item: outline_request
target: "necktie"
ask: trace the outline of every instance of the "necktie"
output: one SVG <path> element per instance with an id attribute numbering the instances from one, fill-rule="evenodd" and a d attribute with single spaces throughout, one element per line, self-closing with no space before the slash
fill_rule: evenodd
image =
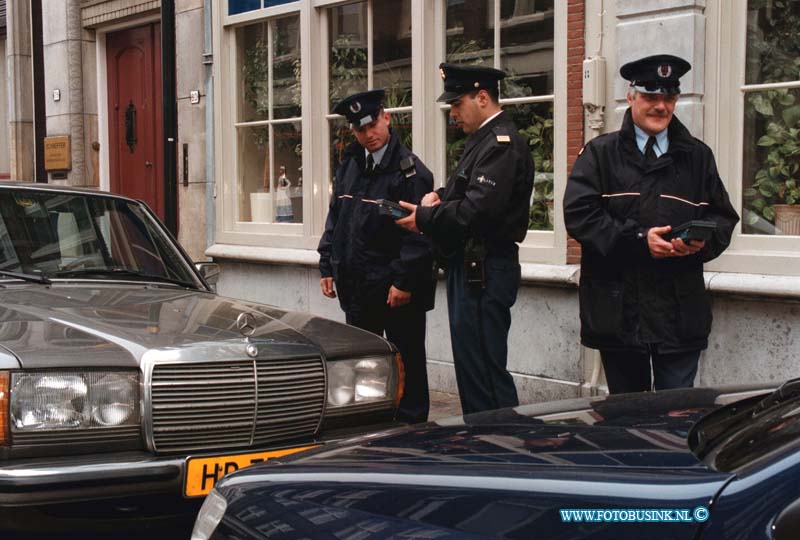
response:
<path id="1" fill-rule="evenodd" d="M 365 171 L 368 173 L 372 173 L 374 170 L 375 166 L 374 159 L 371 153 L 367 157 Z"/>
<path id="2" fill-rule="evenodd" d="M 647 161 L 654 160 L 657 158 L 654 148 L 655 143 L 656 145 L 656 139 L 654 136 L 650 136 L 647 141 L 645 148 L 644 155 Z"/>

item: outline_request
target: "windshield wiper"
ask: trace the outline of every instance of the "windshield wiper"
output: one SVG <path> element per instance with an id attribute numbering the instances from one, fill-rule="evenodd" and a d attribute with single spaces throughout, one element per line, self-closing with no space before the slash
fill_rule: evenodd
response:
<path id="1" fill-rule="evenodd" d="M 103 277 L 110 276 L 114 278 L 124 278 L 129 277 L 168 283 L 190 288 L 197 288 L 197 284 L 176 279 L 164 276 L 150 274 L 126 268 L 86 268 L 84 269 L 59 271 L 52 274 L 52 277 L 59 278 L 99 276 Z"/>
<path id="2" fill-rule="evenodd" d="M 800 395 L 800 378 L 786 381 L 770 395 L 762 399 L 757 405 L 753 412 L 753 416 L 757 416 L 768 410 L 773 408 L 781 404 L 787 400 Z"/>
<path id="3" fill-rule="evenodd" d="M 755 408 L 762 397 L 758 395 L 729 404 L 710 413 L 695 424 L 690 430 L 688 436 L 689 447 L 698 458 L 703 459 L 707 453 L 723 439 L 729 435 L 739 425 L 751 419 Z"/>
<path id="4" fill-rule="evenodd" d="M 723 439 L 729 436 L 743 424 L 748 424 L 758 417 L 783 405 L 786 401 L 797 398 L 800 394 L 800 378 L 786 381 L 777 389 L 765 397 L 761 395 L 751 397 L 728 405 L 711 413 L 692 427 L 689 434 L 689 443 L 690 447 L 698 457 L 702 458 Z"/>
<path id="5" fill-rule="evenodd" d="M 50 279 L 40 275 L 23 273 L 3 270 L 0 270 L 0 275 L 11 277 L 30 282 L 38 283 L 43 284 L 49 284 L 51 283 Z"/>

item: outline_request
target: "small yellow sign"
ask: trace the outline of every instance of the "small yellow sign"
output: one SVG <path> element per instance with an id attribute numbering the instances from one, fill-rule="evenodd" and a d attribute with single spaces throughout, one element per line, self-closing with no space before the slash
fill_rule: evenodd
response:
<path id="1" fill-rule="evenodd" d="M 223 476 L 230 473 L 261 462 L 314 448 L 316 445 L 301 447 L 265 452 L 202 458 L 187 458 L 184 493 L 186 497 L 194 497 L 206 495 Z"/>
<path id="2" fill-rule="evenodd" d="M 45 170 L 50 171 L 71 170 L 71 147 L 70 136 L 66 136 L 59 136 L 45 137 L 44 142 L 44 158 Z"/>

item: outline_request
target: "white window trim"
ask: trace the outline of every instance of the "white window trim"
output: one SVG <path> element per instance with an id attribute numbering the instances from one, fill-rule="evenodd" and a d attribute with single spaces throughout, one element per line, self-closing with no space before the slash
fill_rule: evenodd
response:
<path id="1" fill-rule="evenodd" d="M 215 134 L 214 141 L 217 209 L 215 238 L 217 244 L 315 250 L 323 231 L 328 209 L 329 144 L 328 75 L 327 67 L 328 43 L 327 8 L 351 3 L 355 0 L 305 0 L 231 16 L 227 16 L 227 0 L 212 3 L 214 51 L 214 110 Z M 300 16 L 302 129 L 304 187 L 302 224 L 236 222 L 238 190 L 236 148 L 236 100 L 229 98 L 237 94 L 235 27 L 297 12 Z M 412 36 L 412 84 L 413 106 L 391 109 L 396 112 L 411 112 L 413 150 L 434 173 L 436 185 L 444 185 L 444 134 L 446 126 L 440 106 L 434 100 L 443 90 L 437 67 L 440 58 L 444 58 L 444 34 L 437 31 L 444 27 L 445 5 L 443 1 L 411 0 Z M 530 231 L 520 250 L 520 259 L 531 263 L 564 264 L 566 259 L 566 234 L 562 214 L 562 200 L 567 178 L 566 163 L 566 123 L 567 2 L 556 2 L 554 18 L 555 29 L 554 56 L 554 156 L 555 166 L 554 213 L 556 220 L 553 231 Z M 531 98 L 502 100 L 506 103 L 551 100 L 551 95 Z M 368 63 L 372 62 L 370 39 Z"/>
<path id="2" fill-rule="evenodd" d="M 704 118 L 706 143 L 714 150 L 720 175 L 727 189 L 734 208 L 742 216 L 743 165 L 742 161 L 744 100 L 745 89 L 752 89 L 757 85 L 744 85 L 744 60 L 746 53 L 746 22 L 747 0 L 709 0 L 707 8 L 707 74 Z M 741 221 L 735 229 L 730 247 L 717 259 L 707 264 L 706 269 L 711 271 L 774 275 L 800 275 L 800 238 L 788 236 L 754 235 L 743 235 Z"/>
<path id="3" fill-rule="evenodd" d="M 226 26 L 237 25 L 252 22 L 257 22 L 267 18 L 271 18 L 300 11 L 301 7 L 301 0 L 297 1 L 270 7 L 257 9 L 233 15 L 228 15 L 228 0 L 223 0 L 223 24 Z"/>
<path id="4" fill-rule="evenodd" d="M 554 2 L 554 94 L 547 95 L 508 99 L 501 99 L 501 105 L 534 102 L 553 102 L 554 132 L 554 227 L 552 231 L 528 231 L 526 238 L 520 246 L 520 260 L 524 262 L 554 264 L 565 264 L 567 234 L 563 219 L 562 201 L 568 175 L 566 158 L 567 136 L 567 95 L 566 82 L 567 60 L 567 12 L 568 6 L 566 2 Z M 437 104 L 436 109 L 435 142 L 435 159 L 428 165 L 435 173 L 435 181 L 438 187 L 446 183 L 445 142 L 445 131 L 446 127 L 442 111 L 449 109 L 447 105 Z M 446 16 L 445 2 L 436 2 L 435 24 L 431 30 L 444 29 Z M 440 32 L 435 58 L 444 59 L 446 32 Z M 499 32 L 495 32 L 495 43 L 494 60 L 496 66 L 500 64 L 500 53 Z M 500 9 L 494 9 L 495 28 L 500 28 Z M 443 91 L 443 82 L 437 76 L 436 80 L 436 96 Z"/>
<path id="5" fill-rule="evenodd" d="M 215 93 L 215 146 L 217 212 L 216 241 L 220 243 L 287 248 L 315 249 L 319 239 L 311 236 L 314 218 L 313 186 L 304 187 L 303 199 L 304 223 L 257 223 L 237 221 L 238 192 L 237 127 L 253 125 L 274 125 L 285 121 L 270 119 L 261 121 L 237 122 L 237 100 L 230 97 L 237 95 L 236 59 L 236 27 L 264 22 L 270 19 L 296 14 L 300 17 L 301 49 L 301 58 L 306 59 L 309 45 L 303 26 L 309 23 L 304 15 L 303 1 L 253 11 L 231 17 L 227 16 L 227 1 L 222 3 L 223 13 L 217 10 L 218 3 L 212 3 L 214 25 L 221 30 L 214 33 L 214 47 L 217 52 L 214 67 L 214 76 L 217 89 Z M 305 106 L 308 95 L 307 84 L 301 84 L 301 99 L 304 105 L 300 117 L 292 120 L 302 122 L 302 143 L 304 148 L 308 147 L 311 130 L 307 129 L 312 116 Z M 311 68 L 305 60 L 301 65 L 301 78 L 303 82 L 311 80 Z M 312 167 L 308 152 L 304 152 L 302 161 L 304 174 L 308 171 L 313 175 Z"/>

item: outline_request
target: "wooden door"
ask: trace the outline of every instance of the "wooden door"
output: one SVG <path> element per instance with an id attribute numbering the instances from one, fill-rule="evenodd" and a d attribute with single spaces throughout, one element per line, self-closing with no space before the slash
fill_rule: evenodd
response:
<path id="1" fill-rule="evenodd" d="M 144 201 L 164 220 L 165 216 L 163 170 L 162 101 L 160 36 L 160 24 L 157 23 L 107 34 L 106 42 L 108 87 L 110 182 L 111 191 Z"/>

